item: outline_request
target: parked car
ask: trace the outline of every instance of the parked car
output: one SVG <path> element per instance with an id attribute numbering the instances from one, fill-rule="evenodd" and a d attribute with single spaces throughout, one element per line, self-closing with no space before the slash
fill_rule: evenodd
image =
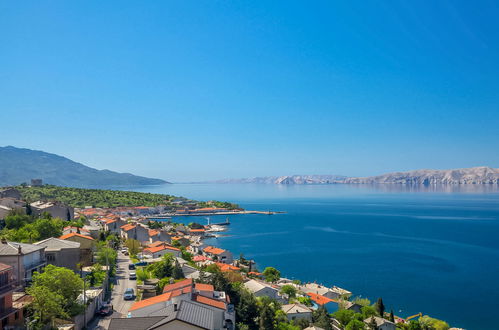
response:
<path id="1" fill-rule="evenodd" d="M 113 310 L 113 305 L 111 304 L 105 304 L 97 310 L 96 314 L 99 315 L 103 316 L 107 316 L 111 314 L 112 314 Z"/>
<path id="2" fill-rule="evenodd" d="M 137 278 L 136 273 L 134 272 L 130 272 L 129 277 L 130 280 L 136 280 Z"/>
<path id="3" fill-rule="evenodd" d="M 124 300 L 131 300 L 135 299 L 134 290 L 131 288 L 129 288 L 125 290 L 124 295 Z"/>
<path id="4" fill-rule="evenodd" d="M 148 264 L 147 262 L 143 261 L 135 263 L 135 266 L 147 266 Z"/>
<path id="5" fill-rule="evenodd" d="M 135 264 L 129 264 L 128 267 L 129 270 L 135 270 Z"/>

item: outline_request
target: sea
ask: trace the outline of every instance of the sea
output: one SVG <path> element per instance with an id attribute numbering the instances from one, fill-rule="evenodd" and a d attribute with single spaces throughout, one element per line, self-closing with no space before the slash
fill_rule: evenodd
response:
<path id="1" fill-rule="evenodd" d="M 248 210 L 281 211 L 286 213 L 271 215 L 235 215 L 229 217 L 231 224 L 223 237 L 209 239 L 208 243 L 230 250 L 236 256 L 242 255 L 256 261 L 259 271 L 271 265 L 280 270 L 282 275 L 288 278 L 339 286 L 374 302 L 381 296 L 388 311 L 392 308 L 396 315 L 404 317 L 419 313 L 445 320 L 452 326 L 468 329 L 499 329 L 497 319 L 499 308 L 499 187 L 491 185 L 414 186 L 396 185 L 280 185 L 253 184 L 171 184 L 162 186 L 132 187 L 136 191 L 170 194 L 200 200 L 217 200 L 233 202 Z M 208 217 L 185 217 L 173 221 L 208 223 Z M 225 221 L 226 216 L 210 216 L 211 223 Z"/>

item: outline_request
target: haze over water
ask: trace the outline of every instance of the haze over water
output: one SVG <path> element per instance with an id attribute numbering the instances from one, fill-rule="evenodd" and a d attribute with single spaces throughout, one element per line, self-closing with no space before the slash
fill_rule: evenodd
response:
<path id="1" fill-rule="evenodd" d="M 275 266 L 287 277 L 343 287 L 372 301 L 382 296 L 386 306 L 397 314 L 404 317 L 420 312 L 448 321 L 451 325 L 472 329 L 490 329 L 490 324 L 495 324 L 494 313 L 485 312 L 484 306 L 490 311 L 499 310 L 499 206 L 499 190 L 493 186 L 412 187 L 393 185 L 368 186 L 364 185 L 296 185 L 292 186 L 272 185 L 175 184 L 154 187 L 138 188 L 133 190 L 177 195 L 203 200 L 215 199 L 234 202 L 249 210 L 271 210 L 288 212 L 280 215 L 245 215 L 231 216 L 230 236 L 209 240 L 210 243 L 231 250 L 236 256 L 243 252 L 245 257 L 255 259 L 260 270 L 267 266 Z M 206 218 L 175 218 L 179 221 L 206 223 Z M 214 221 L 223 221 L 225 217 L 210 217 Z"/>

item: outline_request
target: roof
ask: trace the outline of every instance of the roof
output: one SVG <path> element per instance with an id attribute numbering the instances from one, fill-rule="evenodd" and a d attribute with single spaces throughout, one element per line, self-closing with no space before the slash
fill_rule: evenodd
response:
<path id="1" fill-rule="evenodd" d="M 76 233 L 69 233 L 65 235 L 63 235 L 61 236 L 60 239 L 65 240 L 72 237 L 79 237 L 91 240 L 95 240 L 93 238 L 89 236 L 83 235 Z"/>
<path id="2" fill-rule="evenodd" d="M 190 293 L 192 290 L 192 283 L 191 285 L 179 288 L 174 290 L 170 290 L 159 295 L 136 302 L 132 305 L 129 311 L 133 311 L 139 309 L 149 306 L 157 304 L 165 303 L 164 305 L 166 306 L 166 302 L 170 301 L 174 297 L 179 296 L 183 294 Z"/>
<path id="3" fill-rule="evenodd" d="M 148 244 L 148 247 L 155 247 L 165 245 L 167 245 L 167 243 L 161 241 L 158 241 Z"/>
<path id="4" fill-rule="evenodd" d="M 164 316 L 156 316 L 154 317 L 144 317 L 122 318 L 111 318 L 110 323 L 108 329 L 111 330 L 144 330 L 148 329 L 155 324 L 159 322 L 165 318 Z"/>
<path id="5" fill-rule="evenodd" d="M 225 310 L 226 309 L 226 305 L 224 301 L 213 299 L 201 295 L 197 295 L 194 297 L 194 301 L 207 305 L 221 309 Z"/>
<path id="6" fill-rule="evenodd" d="M 209 246 L 203 249 L 203 251 L 207 253 L 216 254 L 216 255 L 221 254 L 225 252 L 225 250 L 211 246 Z"/>
<path id="7" fill-rule="evenodd" d="M 196 283 L 195 285 L 195 289 L 201 291 L 214 291 L 214 286 L 210 284 Z"/>
<path id="8" fill-rule="evenodd" d="M 203 261 L 208 260 L 209 260 L 209 258 L 205 256 L 201 255 L 198 255 L 194 256 L 192 260 L 195 262 Z"/>
<path id="9" fill-rule="evenodd" d="M 136 227 L 136 225 L 134 224 L 127 224 L 120 227 L 120 228 L 124 230 L 124 231 L 128 231 Z"/>
<path id="10" fill-rule="evenodd" d="M 373 316 L 375 320 L 376 324 L 378 327 L 386 323 L 395 325 L 396 324 L 392 322 L 383 318 L 377 316 Z M 372 319 L 372 317 L 369 317 L 364 320 L 365 323 L 370 323 Z"/>
<path id="11" fill-rule="evenodd" d="M 0 255 L 18 255 L 18 250 L 20 246 L 21 248 L 21 253 L 24 254 L 32 253 L 33 252 L 44 249 L 44 248 L 45 247 L 32 244 L 23 243 L 11 242 L 0 242 Z"/>
<path id="12" fill-rule="evenodd" d="M 250 291 L 254 293 L 259 291 L 265 288 L 269 288 L 273 290 L 277 291 L 277 290 L 271 287 L 271 286 L 252 279 L 244 283 L 244 286 Z"/>
<path id="13" fill-rule="evenodd" d="M 190 229 L 190 232 L 205 232 L 205 229 Z"/>
<path id="14" fill-rule="evenodd" d="M 110 220 L 106 220 L 105 223 L 106 224 L 110 224 L 118 221 L 116 220 L 118 219 L 108 219 Z"/>
<path id="15" fill-rule="evenodd" d="M 294 304 L 290 304 L 284 305 L 281 307 L 284 312 L 287 313 L 309 313 L 313 312 L 306 306 L 302 304 L 298 304 L 296 303 Z"/>
<path id="16" fill-rule="evenodd" d="M 89 230 L 82 228 L 71 226 L 67 226 L 63 228 L 63 231 L 70 230 L 78 230 L 82 231 L 89 232 Z"/>
<path id="17" fill-rule="evenodd" d="M 334 300 L 312 292 L 308 292 L 307 295 L 310 296 L 311 300 L 312 300 L 318 304 L 320 305 L 324 305 L 331 302 L 335 302 Z"/>
<path id="18" fill-rule="evenodd" d="M 161 245 L 159 246 L 152 247 L 146 248 L 142 251 L 144 252 L 148 252 L 153 253 L 165 250 L 169 250 L 180 251 L 180 249 L 171 246 Z"/>
<path id="19" fill-rule="evenodd" d="M 240 269 L 239 267 L 233 266 L 228 264 L 216 262 L 216 264 L 220 269 L 222 272 L 233 271 L 239 271 Z"/>
<path id="20" fill-rule="evenodd" d="M 159 234 L 160 232 L 158 230 L 150 229 L 148 231 L 149 236 L 154 236 Z"/>
<path id="21" fill-rule="evenodd" d="M 304 329 L 302 330 L 323 330 L 325 329 L 315 326 L 310 326 Z"/>
<path id="22" fill-rule="evenodd" d="M 52 237 L 35 243 L 33 244 L 38 245 L 45 247 L 47 252 L 48 251 L 59 251 L 63 249 L 79 249 L 80 247 L 80 243 L 78 242 L 69 241 L 57 238 Z"/>
<path id="23" fill-rule="evenodd" d="M 167 285 L 163 288 L 163 293 L 187 287 L 188 286 L 192 287 L 193 282 L 192 279 L 184 279 L 186 280 L 179 281 L 179 282 Z"/>

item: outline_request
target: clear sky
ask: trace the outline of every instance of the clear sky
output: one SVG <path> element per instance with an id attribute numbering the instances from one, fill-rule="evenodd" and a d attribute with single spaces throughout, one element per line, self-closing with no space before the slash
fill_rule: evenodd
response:
<path id="1" fill-rule="evenodd" d="M 423 168 L 452 168 L 485 165 L 499 168 L 499 2 L 493 1 L 241 1 L 0 1 L 0 144 L 31 148 L 59 154 L 100 169 L 105 168 L 178 181 L 271 175 L 310 174 L 372 175 L 390 171 Z"/>

